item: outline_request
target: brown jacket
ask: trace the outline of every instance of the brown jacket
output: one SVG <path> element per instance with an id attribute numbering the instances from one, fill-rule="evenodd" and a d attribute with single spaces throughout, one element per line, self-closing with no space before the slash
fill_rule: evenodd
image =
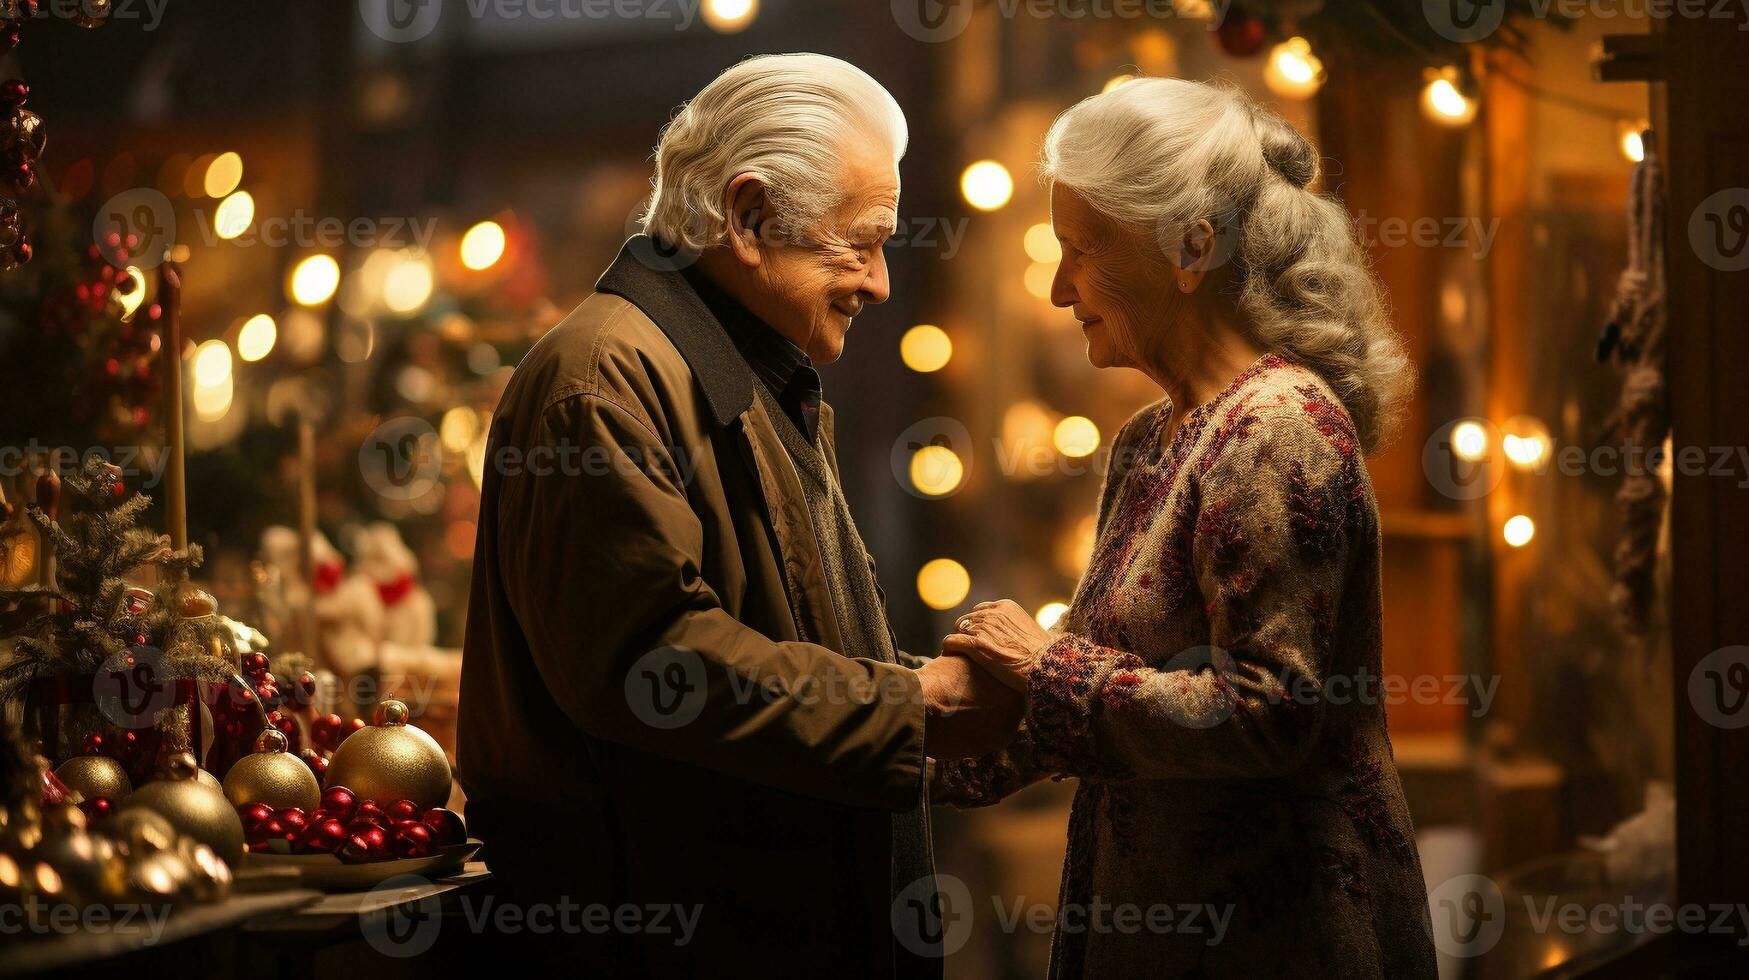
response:
<path id="1" fill-rule="evenodd" d="M 582 906 L 676 906 L 699 919 L 691 940 L 644 931 L 583 938 L 587 956 L 608 955 L 644 975 L 915 975 L 916 964 L 893 952 L 892 814 L 923 807 L 923 708 L 916 674 L 904 665 L 846 658 L 797 474 L 755 389 L 753 373 L 691 287 L 639 238 L 631 241 L 588 299 L 538 342 L 517 368 L 495 416 L 488 445 L 463 667 L 458 754 L 472 828 L 487 841 L 490 865 L 513 894 L 568 896 Z M 832 414 L 821 406 L 821 442 L 834 471 Z"/>

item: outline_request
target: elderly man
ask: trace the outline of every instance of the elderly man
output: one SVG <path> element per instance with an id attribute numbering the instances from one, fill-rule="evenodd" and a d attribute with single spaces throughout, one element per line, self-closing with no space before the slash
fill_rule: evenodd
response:
<path id="1" fill-rule="evenodd" d="M 857 67 L 819 55 L 752 58 L 726 71 L 688 104 L 662 134 L 645 234 L 632 239 L 587 300 L 537 343 L 510 380 L 490 433 L 463 671 L 459 754 L 470 819 L 508 901 L 573 910 L 572 952 L 630 975 L 939 976 L 938 924 L 911 916 L 935 903 L 924 780 L 925 755 L 954 759 L 997 748 L 1015 732 L 1021 705 L 1001 684 L 959 656 L 924 661 L 897 652 L 874 571 L 839 484 L 832 420 L 815 367 L 839 359 L 854 316 L 890 294 L 882 245 L 894 229 L 907 124 L 891 95 Z"/>

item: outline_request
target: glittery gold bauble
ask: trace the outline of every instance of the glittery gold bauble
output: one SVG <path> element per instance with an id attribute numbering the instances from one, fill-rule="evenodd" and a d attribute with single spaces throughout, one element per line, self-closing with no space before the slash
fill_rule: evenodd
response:
<path id="1" fill-rule="evenodd" d="M 55 770 L 55 774 L 68 788 L 77 792 L 87 801 L 99 798 L 108 798 L 113 802 L 118 803 L 133 790 L 125 769 L 115 759 L 104 756 L 80 756 L 66 760 Z"/>
<path id="2" fill-rule="evenodd" d="M 421 810 L 446 804 L 451 790 L 451 771 L 446 757 L 437 742 L 421 729 L 407 724 L 408 710 L 404 703 L 388 699 L 377 706 L 375 724 L 347 736 L 333 755 L 324 781 L 326 786 L 345 786 L 360 800 L 374 800 L 385 805 L 403 799 L 412 800 Z"/>
<path id="3" fill-rule="evenodd" d="M 237 807 L 252 803 L 263 803 L 275 809 L 297 807 L 309 812 L 319 807 L 321 789 L 308 765 L 287 751 L 287 739 L 280 731 L 269 729 L 257 740 L 254 752 L 238 760 L 227 773 L 223 785 L 225 796 Z"/>
<path id="4" fill-rule="evenodd" d="M 166 777 L 146 783 L 131 794 L 119 809 L 118 814 L 141 808 L 152 810 L 165 818 L 176 831 L 210 847 L 222 859 L 234 867 L 243 854 L 244 837 L 241 822 L 234 808 L 222 792 L 205 785 L 195 777 L 199 769 L 191 754 L 184 753 L 172 759 Z"/>

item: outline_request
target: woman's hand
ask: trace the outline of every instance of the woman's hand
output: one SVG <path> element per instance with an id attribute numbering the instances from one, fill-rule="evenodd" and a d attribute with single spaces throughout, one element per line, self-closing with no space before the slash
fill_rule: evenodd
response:
<path id="1" fill-rule="evenodd" d="M 963 654 L 979 662 L 1010 686 L 1025 690 L 1038 659 L 1056 638 L 1042 627 L 1017 603 L 1007 599 L 981 603 L 957 621 L 958 633 L 944 638 L 943 652 Z"/>

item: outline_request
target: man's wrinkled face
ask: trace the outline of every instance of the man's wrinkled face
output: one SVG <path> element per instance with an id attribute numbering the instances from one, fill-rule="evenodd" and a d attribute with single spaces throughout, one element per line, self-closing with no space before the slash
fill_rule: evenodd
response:
<path id="1" fill-rule="evenodd" d="M 816 229 L 785 229 L 761 237 L 762 260 L 758 271 L 763 290 L 755 312 L 778 331 L 802 348 L 816 364 L 830 364 L 840 357 L 852 321 L 866 305 L 885 302 L 891 292 L 883 247 L 896 228 L 900 180 L 891 150 L 878 140 L 853 140 L 847 143 L 840 182 L 844 195 Z"/>

